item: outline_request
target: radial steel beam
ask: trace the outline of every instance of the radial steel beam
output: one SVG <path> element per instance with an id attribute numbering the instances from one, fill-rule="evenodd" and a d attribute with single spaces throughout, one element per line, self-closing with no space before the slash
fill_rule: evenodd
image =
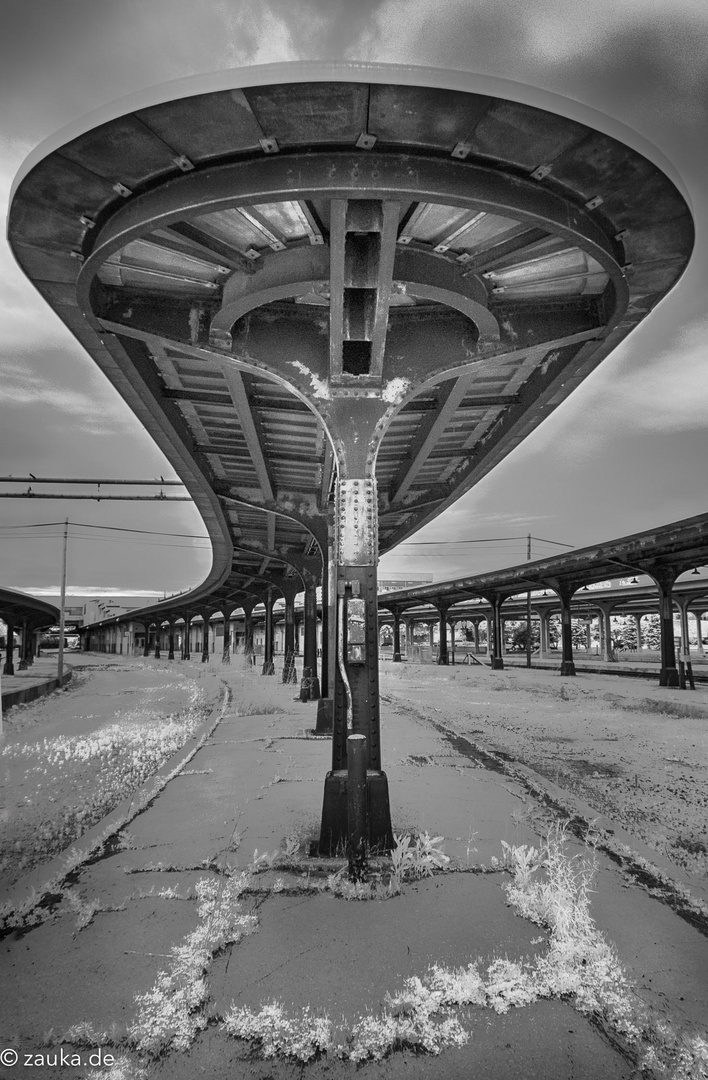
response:
<path id="1" fill-rule="evenodd" d="M 270 466 L 264 449 L 262 433 L 259 420 L 251 410 L 241 373 L 230 363 L 224 362 L 222 366 L 222 372 L 230 393 L 246 442 L 250 456 L 257 474 L 264 499 L 274 500 L 275 487 Z"/>

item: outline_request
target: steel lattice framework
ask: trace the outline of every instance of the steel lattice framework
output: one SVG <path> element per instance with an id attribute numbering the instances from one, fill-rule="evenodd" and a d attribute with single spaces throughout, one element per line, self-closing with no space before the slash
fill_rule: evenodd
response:
<path id="1" fill-rule="evenodd" d="M 693 223 L 682 193 L 655 161 L 582 119 L 533 104 L 522 88 L 462 90 L 463 78 L 387 67 L 281 65 L 222 78 L 219 88 L 164 89 L 136 107 L 70 137 L 27 167 L 14 193 L 9 222 L 10 243 L 22 268 L 115 385 L 185 481 L 207 525 L 214 549 L 213 569 L 201 587 L 180 601 L 180 609 L 249 604 L 323 580 L 329 623 L 329 692 L 334 698 L 334 773 L 346 768 L 346 731 L 367 734 L 372 772 L 380 774 L 375 610 L 377 557 L 432 519 L 493 468 L 623 340 L 678 280 L 692 251 Z M 334 665 L 335 595 L 364 601 L 362 649 Z"/>

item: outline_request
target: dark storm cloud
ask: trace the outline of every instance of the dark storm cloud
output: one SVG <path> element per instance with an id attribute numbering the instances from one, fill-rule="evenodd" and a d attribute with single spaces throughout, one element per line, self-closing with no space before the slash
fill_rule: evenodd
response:
<path id="1" fill-rule="evenodd" d="M 552 89 L 615 115 L 619 109 L 627 123 L 633 115 L 642 127 L 669 123 L 685 129 L 704 122 L 708 105 L 708 67 L 706 60 L 708 33 L 708 8 L 691 2 L 662 7 L 652 3 L 626 2 L 613 5 L 600 0 L 582 5 L 541 0 L 525 5 L 514 3 L 470 3 L 466 0 L 449 0 L 441 5 L 425 0 L 382 0 L 348 52 L 349 57 L 406 62 L 415 56 L 415 62 L 487 73 Z"/>

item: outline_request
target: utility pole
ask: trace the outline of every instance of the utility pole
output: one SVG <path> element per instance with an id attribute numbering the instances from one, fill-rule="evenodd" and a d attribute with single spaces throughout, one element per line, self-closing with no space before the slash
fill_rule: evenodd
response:
<path id="1" fill-rule="evenodd" d="M 527 627 L 526 650 L 526 667 L 531 668 L 532 643 L 531 634 L 531 590 L 527 591 Z M 527 562 L 531 560 L 531 534 L 527 534 Z"/>
<path id="2" fill-rule="evenodd" d="M 69 519 L 67 517 L 64 524 L 64 531 L 60 604 L 59 644 L 58 657 L 57 677 L 60 683 L 63 676 L 64 635 L 65 623 L 65 607 L 66 585 L 67 562 L 68 532 Z"/>

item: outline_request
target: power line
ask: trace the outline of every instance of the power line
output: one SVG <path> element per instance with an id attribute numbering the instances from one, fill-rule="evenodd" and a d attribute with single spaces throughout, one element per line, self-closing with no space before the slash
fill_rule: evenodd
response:
<path id="1" fill-rule="evenodd" d="M 464 540 L 450 541 L 433 541 L 403 542 L 400 546 L 428 546 L 433 545 L 464 544 L 489 543 L 505 541 L 525 540 L 527 536 L 511 536 L 513 537 L 489 538 Z"/>
<path id="2" fill-rule="evenodd" d="M 439 546 L 509 542 L 527 539 L 528 534 L 521 536 L 499 537 L 475 539 L 464 539 L 449 541 L 432 541 L 402 542 L 398 547 L 409 546 Z M 531 539 L 541 543 L 545 543 L 572 548 L 574 545 L 547 539 L 531 536 Z"/>
<path id="3" fill-rule="evenodd" d="M 109 479 L 103 478 L 99 479 L 81 478 L 56 478 L 38 477 L 31 474 L 26 477 L 2 476 L 0 482 L 21 483 L 61 484 L 78 485 L 86 484 L 90 485 L 105 486 L 125 485 L 130 486 L 186 486 L 183 482 L 176 480 L 166 480 L 161 477 L 157 480 L 143 479 Z"/>
<path id="4" fill-rule="evenodd" d="M 70 525 L 77 527 L 148 535 L 190 538 L 207 540 L 210 538 L 202 534 L 185 534 L 169 532 L 100 525 L 87 523 L 81 523 L 69 521 Z M 63 527 L 64 521 L 59 522 L 29 523 L 22 525 L 1 525 L 0 529 L 30 529 L 47 527 L 59 525 Z"/>

